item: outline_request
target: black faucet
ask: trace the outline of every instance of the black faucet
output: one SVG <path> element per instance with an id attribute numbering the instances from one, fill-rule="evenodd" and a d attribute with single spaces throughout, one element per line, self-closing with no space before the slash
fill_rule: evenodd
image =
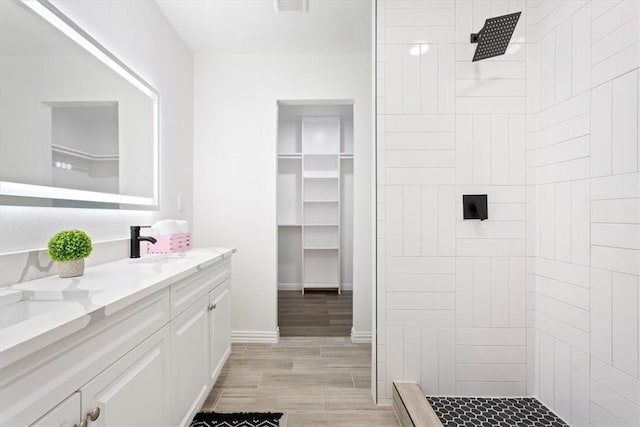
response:
<path id="1" fill-rule="evenodd" d="M 156 239 L 150 236 L 140 236 L 140 228 L 150 228 L 150 226 L 130 226 L 130 233 L 131 237 L 130 242 L 130 258 L 140 258 L 140 242 L 143 241 L 152 242 L 150 243 L 154 244 L 158 241 Z"/>

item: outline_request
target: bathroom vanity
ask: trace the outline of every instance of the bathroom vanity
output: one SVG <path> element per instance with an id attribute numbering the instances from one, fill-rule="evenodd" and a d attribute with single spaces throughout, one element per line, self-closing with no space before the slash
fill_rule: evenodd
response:
<path id="1" fill-rule="evenodd" d="M 0 426 L 187 426 L 206 398 L 230 353 L 230 306 L 231 256 L 236 249 L 196 249 L 185 253 L 121 260 L 89 268 L 83 277 L 68 279 L 49 277 L 0 289 Z"/>

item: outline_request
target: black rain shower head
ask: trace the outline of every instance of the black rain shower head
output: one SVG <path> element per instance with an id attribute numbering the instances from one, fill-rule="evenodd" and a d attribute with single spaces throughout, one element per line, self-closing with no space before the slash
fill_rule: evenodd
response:
<path id="1" fill-rule="evenodd" d="M 471 34 L 471 43 L 478 43 L 473 59 L 473 62 L 501 55 L 505 53 L 512 35 L 518 22 L 521 12 L 514 13 L 497 17 L 486 19 L 485 24 L 479 32 Z"/>

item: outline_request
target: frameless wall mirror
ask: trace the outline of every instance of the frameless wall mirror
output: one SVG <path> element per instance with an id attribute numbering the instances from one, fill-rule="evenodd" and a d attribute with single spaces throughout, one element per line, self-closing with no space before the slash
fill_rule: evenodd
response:
<path id="1" fill-rule="evenodd" d="M 158 204 L 158 92 L 46 0 L 2 0 L 0 4 L 0 203 L 14 205 L 113 208 L 155 208 Z"/>

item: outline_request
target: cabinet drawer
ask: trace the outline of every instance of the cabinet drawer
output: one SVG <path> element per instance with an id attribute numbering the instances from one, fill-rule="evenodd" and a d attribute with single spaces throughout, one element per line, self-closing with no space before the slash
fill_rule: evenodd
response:
<path id="1" fill-rule="evenodd" d="M 2 370 L 0 377 L 0 424 L 4 426 L 28 426 L 58 404 L 61 396 L 67 396 L 76 391 L 79 385 L 83 384 L 116 361 L 142 341 L 170 321 L 170 308 L 169 291 L 165 290 L 141 301 L 109 317 L 97 320 L 86 328 L 48 347 L 45 352 L 39 352 L 25 358 Z"/>
<path id="2" fill-rule="evenodd" d="M 172 319 L 178 315 L 225 280 L 230 277 L 231 271 L 230 259 L 228 258 L 219 261 L 190 276 L 176 283 L 171 286 L 171 315 Z"/>

